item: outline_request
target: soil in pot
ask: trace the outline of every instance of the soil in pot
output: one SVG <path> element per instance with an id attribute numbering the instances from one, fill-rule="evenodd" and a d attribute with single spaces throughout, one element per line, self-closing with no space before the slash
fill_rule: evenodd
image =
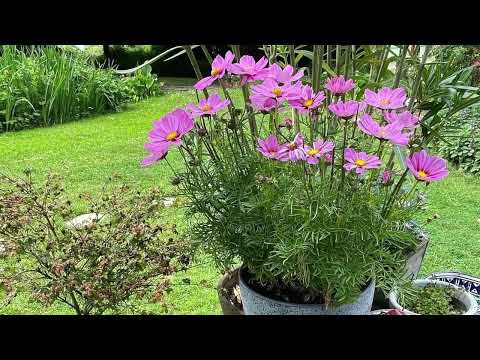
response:
<path id="1" fill-rule="evenodd" d="M 410 311 L 423 315 L 459 315 L 465 312 L 466 310 L 463 304 L 454 297 L 455 290 L 451 288 L 431 284 L 419 289 L 413 289 L 413 291 L 405 297 L 403 306 Z"/>
<path id="2" fill-rule="evenodd" d="M 250 288 L 259 294 L 271 299 L 288 303 L 299 304 L 326 304 L 326 299 L 322 293 L 314 292 L 301 286 L 300 284 L 296 284 L 288 286 L 278 279 L 274 283 L 268 284 L 262 284 L 256 280 L 248 270 L 245 267 L 242 272 L 243 278 Z M 361 289 L 361 293 L 368 287 L 369 283 L 366 283 Z"/>

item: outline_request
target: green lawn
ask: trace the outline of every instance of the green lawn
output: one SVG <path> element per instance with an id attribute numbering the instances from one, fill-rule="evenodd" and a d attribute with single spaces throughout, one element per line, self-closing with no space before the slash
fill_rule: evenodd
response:
<path id="1" fill-rule="evenodd" d="M 170 180 L 172 175 L 168 167 L 160 165 L 142 169 L 139 164 L 145 154 L 143 146 L 152 122 L 174 108 L 195 100 L 195 92 L 171 93 L 130 106 L 122 113 L 98 116 L 49 128 L 28 130 L 20 132 L 0 135 L 0 170 L 18 174 L 26 167 L 34 168 L 36 176 L 41 176 L 51 169 L 65 176 L 67 191 L 73 195 L 86 191 L 97 192 L 107 177 L 115 171 L 130 183 L 145 187 L 155 185 L 171 190 Z M 429 186 L 429 205 L 426 216 L 439 215 L 427 228 L 431 235 L 431 241 L 421 274 L 445 270 L 457 270 L 480 276 L 480 221 L 480 179 L 452 171 L 445 181 Z M 177 285 L 167 299 L 173 307 L 173 314 L 221 314 L 215 288 L 219 275 L 206 257 L 201 257 L 198 264 L 186 274 L 179 274 L 174 281 Z M 1 309 L 0 313 L 20 314 L 35 313 L 73 313 L 61 305 L 55 305 L 46 309 L 31 301 L 26 294 L 20 294 L 7 309 Z M 148 312 L 160 313 L 160 305 L 143 302 L 140 307 Z M 182 209 L 170 209 L 172 221 L 182 224 Z M 169 156 L 173 164 L 179 155 L 173 152 Z M 184 284 L 182 278 L 191 278 L 191 285 Z"/>

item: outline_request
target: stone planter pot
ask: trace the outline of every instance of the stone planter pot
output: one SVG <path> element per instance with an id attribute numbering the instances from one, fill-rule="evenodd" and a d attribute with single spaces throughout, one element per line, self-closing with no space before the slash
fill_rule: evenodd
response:
<path id="1" fill-rule="evenodd" d="M 298 304 L 279 301 L 265 296 L 258 293 L 249 286 L 245 279 L 246 268 L 241 267 L 239 273 L 239 283 L 242 300 L 243 308 L 245 315 L 368 315 L 371 309 L 374 294 L 375 282 L 371 281 L 367 287 L 360 295 L 354 303 L 342 305 L 337 307 L 331 307 L 327 308 L 322 304 Z"/>
<path id="2" fill-rule="evenodd" d="M 429 242 L 429 238 L 425 238 L 415 250 L 411 252 L 406 255 L 407 260 L 406 265 L 406 276 L 412 280 L 416 279 L 421 267 Z M 389 305 L 387 295 L 380 289 L 375 289 L 374 302 L 374 308 L 378 309 L 381 308 L 388 308 Z"/>
<path id="3" fill-rule="evenodd" d="M 477 310 L 477 303 L 474 297 L 463 289 L 455 285 L 446 282 L 435 280 L 428 280 L 423 279 L 419 280 L 414 280 L 414 285 L 417 287 L 422 288 L 429 284 L 433 284 L 437 286 L 449 287 L 455 290 L 453 297 L 464 307 L 464 312 L 463 310 L 462 315 L 474 315 Z M 408 315 L 421 315 L 409 310 L 404 308 L 398 301 L 398 294 L 394 289 L 388 296 L 390 307 L 401 310 Z"/>
<path id="4" fill-rule="evenodd" d="M 238 276 L 239 268 L 236 268 L 231 272 L 224 274 L 220 279 L 217 286 L 217 290 L 220 303 L 222 309 L 223 315 L 244 315 L 243 309 L 241 304 L 238 304 L 232 300 L 232 295 L 236 286 L 238 289 Z"/>

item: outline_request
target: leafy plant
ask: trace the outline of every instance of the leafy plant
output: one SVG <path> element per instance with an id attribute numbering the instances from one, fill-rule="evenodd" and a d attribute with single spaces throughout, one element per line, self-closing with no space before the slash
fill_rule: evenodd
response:
<path id="1" fill-rule="evenodd" d="M 453 116 L 449 124 L 454 132 L 443 141 L 435 145 L 439 152 L 453 164 L 466 172 L 474 174 L 480 173 L 480 145 L 478 141 L 480 134 L 480 107 L 476 106 L 464 110 L 456 116 Z"/>
<path id="2" fill-rule="evenodd" d="M 154 96 L 158 96 L 161 92 L 161 87 L 163 84 L 158 82 L 156 75 L 152 74 L 152 69 L 150 65 L 148 65 L 135 72 L 131 75 L 125 77 L 124 79 L 128 94 L 131 99 L 136 102 L 143 99 Z"/>
<path id="3" fill-rule="evenodd" d="M 402 303 L 406 309 L 421 315 L 446 315 L 459 314 L 462 312 L 454 305 L 454 290 L 448 287 L 438 286 L 430 284 L 422 288 L 413 288 L 408 291 L 408 294 L 403 296 Z"/>
<path id="4" fill-rule="evenodd" d="M 13 178 L 3 174 L 0 179 L 0 235 L 11 253 L 5 266 L 0 273 L 0 282 L 8 292 L 7 299 L 11 299 L 18 288 L 29 291 L 33 297 L 46 305 L 59 301 L 69 305 L 78 315 L 101 314 L 107 311 L 115 313 L 126 307 L 134 308 L 129 299 L 148 297 L 165 305 L 163 299 L 165 292 L 170 290 L 170 276 L 178 271 L 184 270 L 190 261 L 190 251 L 186 243 L 178 238 L 175 225 L 169 225 L 162 217 L 162 203 L 159 199 L 160 191 L 154 188 L 142 193 L 111 179 L 97 199 L 85 193 L 81 198 L 96 217 L 90 224 L 66 226 L 65 221 L 73 215 L 73 204 L 64 194 L 61 178 L 54 174 L 48 175 L 42 185 L 32 182 L 31 172 L 27 171 L 23 177 Z"/>
<path id="5" fill-rule="evenodd" d="M 111 69 L 96 68 L 88 55 L 79 51 L 68 50 L 50 46 L 25 52 L 20 50 L 13 46 L 2 46 L 0 60 L 0 132 L 17 130 L 29 127 L 48 126 L 79 118 L 93 114 L 119 110 L 123 104 L 150 96 L 158 94 L 157 84 L 154 77 L 145 72 L 135 76 L 133 80 L 129 78 L 122 78 Z"/>

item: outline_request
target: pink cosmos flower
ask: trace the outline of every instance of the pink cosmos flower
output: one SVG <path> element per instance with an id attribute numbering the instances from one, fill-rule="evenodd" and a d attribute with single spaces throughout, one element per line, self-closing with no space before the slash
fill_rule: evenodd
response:
<path id="1" fill-rule="evenodd" d="M 393 175 L 392 171 L 388 170 L 384 170 L 380 175 L 380 179 L 382 184 L 386 185 L 390 183 L 393 177 Z"/>
<path id="2" fill-rule="evenodd" d="M 369 155 L 364 152 L 357 152 L 350 148 L 346 148 L 344 153 L 345 161 L 347 162 L 344 166 L 345 170 L 350 171 L 354 169 L 357 174 L 362 175 L 366 172 L 366 170 L 380 167 L 381 163 L 380 159 L 374 155 Z"/>
<path id="3" fill-rule="evenodd" d="M 218 112 L 218 111 L 227 107 L 230 102 L 229 100 L 222 101 L 222 100 L 218 94 L 213 94 L 206 99 L 200 100 L 199 104 L 195 105 L 191 103 L 187 104 L 186 109 L 191 113 L 194 118 L 199 117 L 205 115 L 212 115 Z"/>
<path id="4" fill-rule="evenodd" d="M 296 109 L 301 113 L 307 113 L 314 109 L 318 108 L 321 104 L 324 99 L 325 99 L 325 95 L 323 91 L 318 92 L 317 94 L 314 93 L 312 87 L 306 85 L 302 87 L 300 98 L 291 100 L 289 102 L 290 105 Z"/>
<path id="5" fill-rule="evenodd" d="M 347 119 L 352 117 L 363 112 L 366 108 L 366 104 L 362 101 L 363 102 L 359 102 L 351 100 L 344 102 L 340 100 L 337 103 L 333 103 L 328 106 L 329 110 L 339 117 Z"/>
<path id="6" fill-rule="evenodd" d="M 376 122 L 372 118 L 369 114 L 364 114 L 357 124 L 359 129 L 363 132 L 367 134 L 375 137 L 382 140 L 388 140 L 394 144 L 403 146 L 408 145 L 409 141 L 409 135 L 401 132 L 403 128 L 401 123 L 397 123 L 391 124 L 385 126 L 381 126 Z"/>
<path id="7" fill-rule="evenodd" d="M 149 166 L 160 160 L 162 160 L 167 155 L 169 147 L 165 145 L 159 145 L 155 146 L 147 143 L 144 146 L 145 149 L 150 151 L 150 155 L 146 156 L 143 160 L 141 164 L 144 167 Z"/>
<path id="8" fill-rule="evenodd" d="M 277 101 L 277 103 L 281 103 L 286 100 L 291 100 L 298 99 L 301 95 L 301 84 L 297 83 L 293 85 L 287 84 L 281 85 L 277 82 L 270 78 L 268 78 L 262 83 L 252 87 L 252 95 L 260 95 L 271 98 Z"/>
<path id="9" fill-rule="evenodd" d="M 263 112 L 268 112 L 279 105 L 278 101 L 276 99 L 259 94 L 254 94 L 250 96 L 250 100 L 254 108 Z"/>
<path id="10" fill-rule="evenodd" d="M 414 116 L 411 112 L 407 111 L 401 112 L 402 113 L 397 113 L 394 111 L 384 111 L 383 114 L 386 121 L 391 124 L 396 123 L 401 123 L 404 128 L 408 128 L 411 129 L 417 127 L 420 121 L 418 117 Z"/>
<path id="11" fill-rule="evenodd" d="M 376 93 L 370 89 L 366 89 L 364 95 L 364 99 L 367 104 L 381 109 L 396 109 L 401 108 L 405 106 L 406 96 L 406 91 L 402 88 L 397 88 L 393 89 L 388 87 L 384 87 Z"/>
<path id="12" fill-rule="evenodd" d="M 303 70 L 298 71 L 294 76 L 294 69 L 291 65 L 287 65 L 283 70 L 280 66 L 275 63 L 269 67 L 267 76 L 273 79 L 281 85 L 288 84 L 295 82 L 302 78 L 304 74 Z"/>
<path id="13" fill-rule="evenodd" d="M 197 82 L 193 87 L 198 90 L 202 90 L 211 85 L 215 80 L 220 79 L 224 77 L 226 71 L 230 69 L 235 56 L 231 51 L 228 51 L 223 59 L 220 55 L 217 55 L 213 61 L 212 60 L 211 74 Z"/>
<path id="14" fill-rule="evenodd" d="M 429 156 L 425 150 L 422 150 L 411 155 L 406 161 L 406 165 L 417 180 L 422 181 L 431 182 L 440 180 L 448 176 L 447 161 L 439 157 L 433 156 Z"/>
<path id="15" fill-rule="evenodd" d="M 324 155 L 324 159 L 327 164 L 331 164 L 333 160 L 333 152 L 329 152 L 331 153 L 328 153 Z"/>
<path id="16" fill-rule="evenodd" d="M 255 60 L 252 56 L 245 55 L 240 58 L 239 63 L 232 64 L 229 71 L 233 74 L 241 76 L 241 85 L 250 82 L 258 80 L 264 80 L 268 73 L 268 69 L 265 68 L 268 63 L 267 58 L 263 57 L 256 63 Z"/>
<path id="17" fill-rule="evenodd" d="M 303 147 L 307 157 L 306 161 L 310 164 L 318 164 L 320 158 L 327 154 L 331 154 L 331 153 L 335 146 L 333 142 L 318 139 L 313 142 L 313 147 L 306 145 Z"/>
<path id="18" fill-rule="evenodd" d="M 284 161 L 291 161 L 306 160 L 306 154 L 304 148 L 304 140 L 303 136 L 299 133 L 297 133 L 293 141 L 282 145 L 279 151 L 279 160 Z"/>
<path id="19" fill-rule="evenodd" d="M 277 139 L 274 135 L 270 135 L 269 137 L 263 140 L 262 139 L 258 139 L 258 145 L 257 150 L 265 157 L 278 160 L 279 158 L 279 152 L 282 148 Z"/>
<path id="20" fill-rule="evenodd" d="M 350 79 L 346 81 L 343 75 L 337 77 L 331 78 L 328 79 L 325 85 L 325 88 L 334 94 L 341 95 L 339 94 L 344 94 L 351 90 L 355 87 L 355 82 L 351 79 Z"/>
<path id="21" fill-rule="evenodd" d="M 142 164 L 146 166 L 150 165 L 159 160 L 163 159 L 171 146 L 175 145 L 178 146 L 182 144 L 182 137 L 191 130 L 193 129 L 194 125 L 192 117 L 184 109 L 177 109 L 167 114 L 159 120 L 155 121 L 153 130 L 149 134 L 149 143 L 145 144 L 145 148 L 151 152 L 151 155 L 145 158 Z"/>

